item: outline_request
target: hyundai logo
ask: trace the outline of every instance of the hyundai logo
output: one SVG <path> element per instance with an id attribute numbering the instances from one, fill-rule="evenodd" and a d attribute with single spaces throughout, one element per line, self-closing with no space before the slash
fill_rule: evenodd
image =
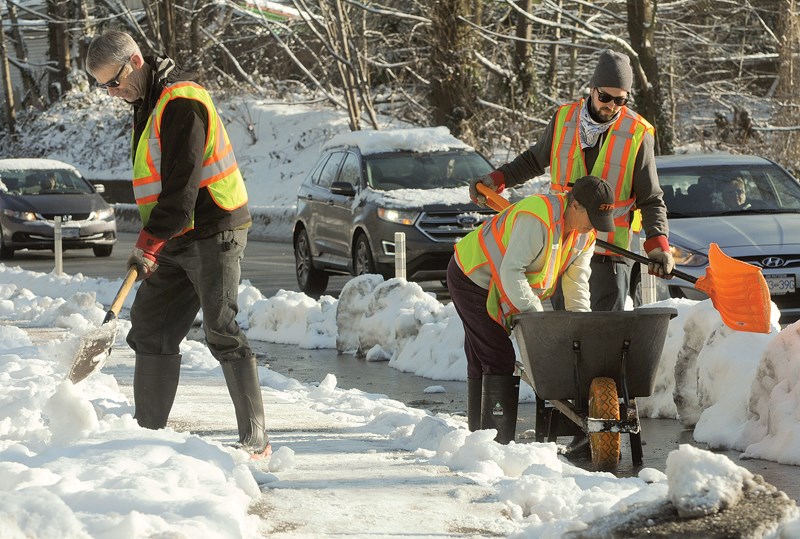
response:
<path id="1" fill-rule="evenodd" d="M 459 215 L 457 218 L 457 222 L 460 226 L 465 227 L 471 227 L 475 225 L 478 221 L 476 217 L 472 215 Z"/>
<path id="2" fill-rule="evenodd" d="M 782 267 L 786 264 L 785 260 L 779 257 L 769 257 L 762 260 L 762 265 L 767 268 L 777 268 Z"/>

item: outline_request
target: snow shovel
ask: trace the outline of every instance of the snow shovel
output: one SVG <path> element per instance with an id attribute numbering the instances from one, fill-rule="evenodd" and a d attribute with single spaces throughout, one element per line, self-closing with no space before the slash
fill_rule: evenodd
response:
<path id="1" fill-rule="evenodd" d="M 768 286 L 759 268 L 727 256 L 715 243 L 711 243 L 709 250 L 709 262 L 705 275 L 698 278 L 678 270 L 674 270 L 669 274 L 692 283 L 696 289 L 708 295 L 725 324 L 732 329 L 737 331 L 759 333 L 769 333 L 771 304 Z M 486 197 L 488 205 L 499 212 L 509 206 L 509 201 L 480 182 L 477 186 L 480 193 Z M 648 258 L 599 239 L 595 242 L 604 248 L 638 262 L 648 264 Z"/>
<path id="2" fill-rule="evenodd" d="M 117 324 L 119 312 L 128 294 L 136 281 L 138 273 L 135 266 L 131 266 L 100 327 L 82 335 L 79 346 L 68 375 L 68 379 L 75 385 L 102 367 L 109 352 L 115 341 L 118 330 Z"/>

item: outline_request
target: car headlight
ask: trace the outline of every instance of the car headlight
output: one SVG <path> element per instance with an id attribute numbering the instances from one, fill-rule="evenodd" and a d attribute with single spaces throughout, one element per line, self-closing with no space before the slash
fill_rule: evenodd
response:
<path id="1" fill-rule="evenodd" d="M 109 219 L 114 216 L 114 212 L 113 208 L 107 208 L 94 212 L 95 219 L 102 220 Z"/>
<path id="2" fill-rule="evenodd" d="M 377 213 L 378 217 L 384 220 L 395 223 L 407 225 L 413 225 L 419 215 L 419 212 L 398 210 L 396 209 L 382 208 L 378 208 Z"/>
<path id="3" fill-rule="evenodd" d="M 6 209 L 2 211 L 6 215 L 19 220 L 26 221 L 36 221 L 37 218 L 34 212 L 27 212 L 17 211 Z"/>
<path id="4" fill-rule="evenodd" d="M 700 253 L 674 245 L 670 245 L 671 255 L 672 253 L 675 263 L 678 265 L 694 267 L 703 266 L 708 264 L 708 257 Z"/>

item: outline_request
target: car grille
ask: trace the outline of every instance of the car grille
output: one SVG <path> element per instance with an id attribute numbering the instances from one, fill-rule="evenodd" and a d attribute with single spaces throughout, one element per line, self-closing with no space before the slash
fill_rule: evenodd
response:
<path id="1" fill-rule="evenodd" d="M 433 241 L 445 243 L 454 243 L 465 235 L 479 227 L 482 222 L 497 213 L 490 209 L 481 210 L 465 212 L 457 211 L 431 211 L 422 213 L 417 222 L 416 226 L 422 233 Z"/>
<path id="2" fill-rule="evenodd" d="M 780 274 L 784 270 L 795 270 L 800 267 L 800 254 L 796 255 L 764 256 L 766 255 L 742 257 L 736 259 L 746 262 L 769 272 Z M 771 299 L 780 310 L 793 309 L 800 308 L 800 290 L 792 294 L 771 295 Z M 788 274 L 794 271 L 787 271 Z"/>
<path id="3" fill-rule="evenodd" d="M 55 215 L 60 215 L 62 219 L 62 222 L 79 221 L 88 220 L 90 213 L 64 214 L 51 214 L 45 213 L 40 215 L 49 221 L 54 221 Z"/>

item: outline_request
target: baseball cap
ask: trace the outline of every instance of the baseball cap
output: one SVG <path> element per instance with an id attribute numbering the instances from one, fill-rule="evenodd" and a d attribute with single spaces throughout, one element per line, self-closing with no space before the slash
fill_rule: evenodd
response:
<path id="1" fill-rule="evenodd" d="M 614 194 L 610 185 L 598 177 L 592 176 L 585 176 L 576 180 L 571 190 L 572 197 L 582 205 L 587 211 L 590 222 L 597 231 L 606 232 L 611 232 L 615 231 L 613 212 L 614 206 Z"/>

